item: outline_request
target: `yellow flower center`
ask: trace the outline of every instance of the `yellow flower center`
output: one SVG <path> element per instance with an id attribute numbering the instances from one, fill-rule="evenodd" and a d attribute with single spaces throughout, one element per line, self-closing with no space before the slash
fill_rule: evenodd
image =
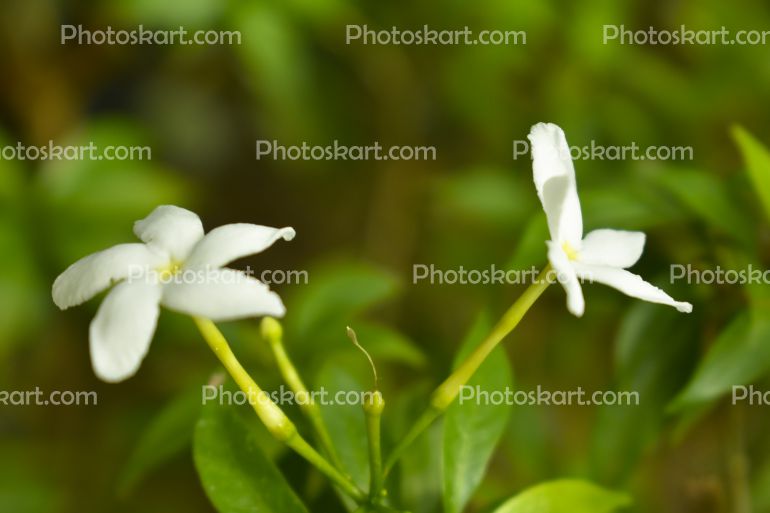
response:
<path id="1" fill-rule="evenodd" d="M 157 271 L 159 275 L 159 279 L 164 282 L 169 281 L 180 271 L 182 266 L 182 262 L 171 260 L 168 265 L 158 268 Z"/>
<path id="2" fill-rule="evenodd" d="M 568 242 L 566 241 L 562 243 L 562 248 L 564 252 L 567 256 L 569 260 L 574 261 L 578 259 L 580 253 Z"/>

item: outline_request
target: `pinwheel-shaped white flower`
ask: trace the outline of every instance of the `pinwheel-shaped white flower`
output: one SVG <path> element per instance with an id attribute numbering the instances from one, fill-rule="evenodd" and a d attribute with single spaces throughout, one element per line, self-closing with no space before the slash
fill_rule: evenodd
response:
<path id="1" fill-rule="evenodd" d="M 672 306 L 681 312 L 692 312 L 692 304 L 676 301 L 660 289 L 644 281 L 641 277 L 626 270 L 637 262 L 642 254 L 645 242 L 645 233 L 638 232 L 603 229 L 594 230 L 583 237 L 582 215 L 577 190 L 575 172 L 564 133 L 557 125 L 540 123 L 533 126 L 528 137 L 531 143 L 534 181 L 538 195 L 545 211 L 551 238 L 548 242 L 548 258 L 566 292 L 568 310 L 576 316 L 582 316 L 585 306 L 580 280 L 602 283 L 633 297 L 648 301 Z"/>
<path id="2" fill-rule="evenodd" d="M 221 267 L 232 261 L 264 250 L 280 238 L 291 240 L 296 233 L 289 227 L 280 229 L 250 224 L 232 224 L 219 227 L 205 235 L 201 221 L 195 213 L 179 207 L 166 205 L 158 207 L 146 218 L 135 223 L 134 232 L 144 243 L 121 244 L 83 258 L 72 265 L 57 278 L 53 285 L 53 300 L 59 308 L 65 309 L 82 303 L 115 283 L 119 282 L 106 296 L 90 326 L 90 351 L 95 374 L 105 381 L 117 382 L 134 375 L 146 354 L 155 331 L 160 305 L 179 312 L 218 321 L 265 315 L 280 317 L 286 312 L 281 299 L 264 284 L 242 272 Z"/>

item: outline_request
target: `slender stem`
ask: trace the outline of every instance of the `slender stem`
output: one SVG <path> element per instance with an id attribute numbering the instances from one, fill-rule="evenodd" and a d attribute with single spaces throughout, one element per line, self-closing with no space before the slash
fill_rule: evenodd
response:
<path id="1" fill-rule="evenodd" d="M 381 450 L 381 417 L 385 404 L 381 392 L 375 390 L 370 396 L 364 404 L 369 452 L 370 470 L 370 501 L 375 502 L 381 489 L 383 473 Z"/>
<path id="2" fill-rule="evenodd" d="M 347 477 L 343 475 L 303 439 L 292 422 L 272 400 L 269 395 L 261 389 L 241 365 L 232 351 L 226 339 L 213 322 L 207 319 L 196 317 L 192 317 L 203 337 L 238 385 L 248 398 L 251 405 L 262 422 L 273 436 L 294 450 L 303 457 L 359 503 L 366 501 L 366 495 Z"/>
<path id="3" fill-rule="evenodd" d="M 403 453 L 414 440 L 431 425 L 433 421 L 445 411 L 457 396 L 461 389 L 469 380 L 492 351 L 518 324 L 522 318 L 553 280 L 549 275 L 550 266 L 546 266 L 538 277 L 503 315 L 491 332 L 485 339 L 451 375 L 433 392 L 429 406 L 389 456 L 384 467 L 384 477 L 386 477 Z"/>
<path id="4" fill-rule="evenodd" d="M 300 409 L 309 421 L 315 432 L 322 449 L 330 460 L 338 469 L 342 470 L 343 466 L 336 451 L 332 440 L 323 418 L 319 407 L 308 390 L 287 353 L 283 344 L 283 331 L 279 322 L 275 318 L 265 317 L 262 322 L 262 334 L 268 341 L 280 372 L 284 380 L 300 401 L 299 405 Z"/>

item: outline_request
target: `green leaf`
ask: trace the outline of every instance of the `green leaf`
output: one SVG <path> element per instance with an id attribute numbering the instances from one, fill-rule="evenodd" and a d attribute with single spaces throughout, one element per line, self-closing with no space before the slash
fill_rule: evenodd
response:
<path id="1" fill-rule="evenodd" d="M 352 262 L 335 262 L 323 265 L 310 271 L 310 282 L 287 301 L 287 308 L 292 314 L 287 321 L 288 327 L 292 332 L 292 340 L 300 341 L 308 339 L 317 341 L 318 332 L 333 324 L 340 336 L 344 337 L 345 327 L 358 314 L 392 297 L 398 291 L 398 282 L 393 275 L 371 265 Z"/>
<path id="2" fill-rule="evenodd" d="M 369 478 L 369 466 L 367 437 L 363 410 L 361 404 L 327 404 L 322 407 L 322 415 L 346 472 L 350 474 L 358 485 L 363 488 L 367 486 Z M 366 390 L 359 379 L 352 374 L 349 366 L 337 361 L 329 361 L 321 370 L 317 378 L 317 390 L 322 388 L 328 392 L 328 401 L 332 401 L 338 392 L 356 392 Z M 369 373 L 368 366 L 362 356 L 354 355 L 361 360 L 361 367 Z"/>
<path id="3" fill-rule="evenodd" d="M 392 474 L 387 488 L 393 496 L 393 502 L 408 511 L 420 512 L 425 511 L 438 511 L 441 499 L 441 481 L 435 477 L 442 474 L 443 419 L 439 419 L 426 430 L 423 436 L 418 437 L 402 457 L 396 470 Z M 436 385 L 426 375 L 420 382 L 412 383 L 388 400 L 386 414 L 383 418 L 386 439 L 397 440 L 410 428 L 415 419 L 424 411 L 426 398 Z"/>
<path id="4" fill-rule="evenodd" d="M 200 389 L 181 395 L 168 403 L 152 421 L 142 435 L 130 457 L 120 478 L 118 487 L 121 494 L 127 494 L 150 472 L 169 459 L 180 453 L 190 445 L 194 428 L 197 420 L 200 416 L 201 404 L 201 394 Z"/>
<path id="5" fill-rule="evenodd" d="M 610 513 L 627 506 L 631 503 L 630 498 L 624 494 L 607 490 L 585 481 L 570 479 L 563 479 L 540 484 L 526 490 L 509 500 L 499 507 L 492 513 Z"/>
<path id="6" fill-rule="evenodd" d="M 444 436 L 443 453 L 444 457 L 443 490 L 444 512 L 449 513 L 457 513 L 461 512 L 482 480 L 493 452 L 504 431 L 510 415 L 511 407 L 505 404 L 492 405 L 470 400 L 462 402 L 458 399 L 448 409 L 444 424 Z M 512 386 L 512 371 L 503 347 L 497 347 L 479 368 L 467 385 L 489 393 L 499 391 L 503 393 Z M 481 314 L 474 324 L 462 346 L 456 359 L 455 366 L 459 365 L 485 337 L 491 329 L 491 323 L 488 316 Z"/>
<path id="7" fill-rule="evenodd" d="M 709 225 L 723 233 L 731 236 L 745 244 L 754 244 L 754 234 L 752 230 L 752 220 L 741 207 L 740 202 L 735 201 L 724 184 L 713 175 L 697 170 L 687 169 L 667 168 L 665 172 L 659 175 L 658 179 L 661 184 L 672 193 L 687 207 Z"/>
<path id="8" fill-rule="evenodd" d="M 770 151 L 741 126 L 736 125 L 731 128 L 732 135 L 738 145 L 741 152 L 747 168 L 748 174 L 754 186 L 755 191 L 759 197 L 769 221 L 770 219 Z"/>
<path id="9" fill-rule="evenodd" d="M 733 386 L 746 385 L 767 372 L 770 365 L 770 319 L 765 313 L 755 311 L 739 314 L 720 334 L 700 363 L 689 383 L 671 404 L 670 408 L 676 410 L 697 405 L 714 400 L 731 391 Z"/>
<path id="10" fill-rule="evenodd" d="M 203 413 L 196 426 L 193 441 L 193 453 L 196 468 L 207 496 L 220 513 L 308 513 L 305 507 L 275 466 L 263 453 L 259 447 L 254 433 L 234 409 L 211 403 L 203 408 Z"/>
<path id="11" fill-rule="evenodd" d="M 621 322 L 616 342 L 616 390 L 638 392 L 640 399 L 639 404 L 610 405 L 599 408 L 592 444 L 592 455 L 593 479 L 605 484 L 613 484 L 623 482 L 634 468 L 644 450 L 652 444 L 660 434 L 665 418 L 665 406 L 681 388 L 692 365 L 692 353 L 697 350 L 697 339 L 694 335 L 696 325 L 691 317 L 684 318 L 673 309 L 665 309 L 649 303 L 638 302 L 630 309 Z"/>

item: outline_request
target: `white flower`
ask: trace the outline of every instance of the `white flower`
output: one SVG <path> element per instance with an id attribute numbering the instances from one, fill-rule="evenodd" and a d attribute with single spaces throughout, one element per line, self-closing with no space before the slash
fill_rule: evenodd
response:
<path id="1" fill-rule="evenodd" d="M 638 232 L 603 229 L 594 230 L 583 237 L 582 215 L 578 196 L 574 169 L 565 135 L 557 125 L 540 123 L 533 126 L 527 138 L 531 141 L 534 180 L 537 192 L 546 214 L 551 239 L 548 243 L 548 258 L 566 292 L 568 310 L 576 316 L 583 315 L 585 306 L 580 280 L 603 283 L 633 297 L 648 301 L 672 306 L 681 312 L 692 312 L 692 304 L 676 301 L 660 289 L 644 281 L 641 277 L 626 270 L 637 262 L 642 255 L 646 234 Z"/>
<path id="2" fill-rule="evenodd" d="M 219 227 L 205 235 L 201 221 L 195 213 L 175 206 L 158 206 L 148 217 L 134 223 L 134 232 L 144 243 L 121 244 L 83 258 L 72 265 L 55 280 L 52 291 L 53 301 L 61 310 L 83 303 L 116 282 L 120 282 L 106 296 L 90 326 L 90 349 L 93 368 L 98 377 L 109 382 L 117 382 L 134 375 L 147 352 L 156 327 L 160 305 L 176 311 L 217 321 L 264 315 L 279 317 L 286 313 L 281 299 L 264 284 L 242 272 L 221 267 L 234 260 L 265 250 L 280 238 L 291 240 L 296 233 L 289 227 L 280 229 L 250 224 L 232 224 Z"/>

